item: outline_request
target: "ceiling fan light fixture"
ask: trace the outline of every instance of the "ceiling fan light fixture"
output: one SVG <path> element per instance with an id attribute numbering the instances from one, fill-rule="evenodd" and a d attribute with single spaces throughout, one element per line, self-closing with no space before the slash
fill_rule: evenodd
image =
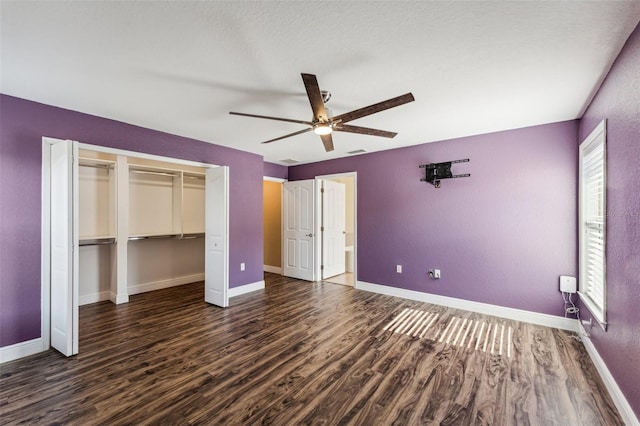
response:
<path id="1" fill-rule="evenodd" d="M 328 123 L 319 123 L 315 125 L 314 124 L 313 130 L 315 134 L 320 135 L 326 135 L 331 134 L 333 130 L 332 126 Z"/>

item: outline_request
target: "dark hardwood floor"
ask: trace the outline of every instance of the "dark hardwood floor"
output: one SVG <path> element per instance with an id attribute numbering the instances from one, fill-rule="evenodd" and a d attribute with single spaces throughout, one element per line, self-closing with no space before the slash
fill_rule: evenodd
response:
<path id="1" fill-rule="evenodd" d="M 239 424 L 484 425 L 618 425 L 623 423 L 583 345 L 569 332 L 361 291 L 337 284 L 305 282 L 266 273 L 266 289 L 234 298 L 226 310 L 204 303 L 202 282 L 133 296 L 128 304 L 116 306 L 108 301 L 80 308 L 80 354 L 68 359 L 51 351 L 0 366 L 0 424 L 226 424 Z"/>

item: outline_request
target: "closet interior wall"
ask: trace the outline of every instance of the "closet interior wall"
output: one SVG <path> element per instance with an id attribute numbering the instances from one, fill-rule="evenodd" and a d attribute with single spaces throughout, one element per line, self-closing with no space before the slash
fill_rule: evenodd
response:
<path id="1" fill-rule="evenodd" d="M 205 168 L 188 166 L 124 156 L 81 150 L 78 171 L 79 223 L 79 305 L 110 299 L 116 303 L 126 302 L 129 295 L 204 280 Z"/>

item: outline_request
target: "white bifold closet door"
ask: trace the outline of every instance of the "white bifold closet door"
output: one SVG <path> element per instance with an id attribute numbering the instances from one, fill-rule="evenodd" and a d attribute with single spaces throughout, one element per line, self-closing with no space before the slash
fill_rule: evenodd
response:
<path id="1" fill-rule="evenodd" d="M 69 141 L 57 141 L 51 145 L 50 192 L 51 232 L 50 251 L 51 319 L 51 346 L 66 356 L 70 356 L 78 353 L 78 260 L 77 215 L 78 198 L 77 189 L 77 174 L 75 170 L 73 158 L 77 156 L 77 144 Z"/>
<path id="2" fill-rule="evenodd" d="M 228 167 L 207 168 L 206 173 L 205 200 L 205 301 L 216 306 L 225 307 L 229 306 L 228 287 L 228 246 L 229 234 L 228 230 L 229 190 L 229 171 Z"/>

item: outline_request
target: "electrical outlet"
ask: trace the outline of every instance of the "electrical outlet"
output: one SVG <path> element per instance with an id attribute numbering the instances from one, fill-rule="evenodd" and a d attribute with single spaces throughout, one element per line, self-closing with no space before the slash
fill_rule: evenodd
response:
<path id="1" fill-rule="evenodd" d="M 402 273 L 402 265 L 396 265 L 396 272 L 398 273 Z"/>
<path id="2" fill-rule="evenodd" d="M 240 265 L 240 269 L 241 271 L 245 271 L 245 264 L 243 261 Z"/>
<path id="3" fill-rule="evenodd" d="M 428 272 L 429 277 L 432 279 L 440 279 L 441 277 L 441 273 L 439 269 L 430 269 Z"/>

